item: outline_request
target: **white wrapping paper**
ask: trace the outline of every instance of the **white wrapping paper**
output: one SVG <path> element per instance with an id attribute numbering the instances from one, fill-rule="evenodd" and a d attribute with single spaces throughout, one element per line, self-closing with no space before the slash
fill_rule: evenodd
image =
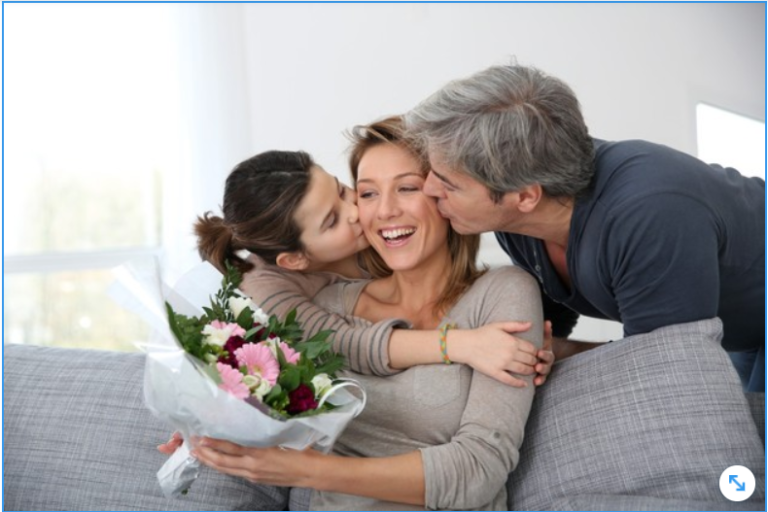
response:
<path id="1" fill-rule="evenodd" d="M 267 447 L 279 446 L 300 451 L 310 446 L 327 454 L 348 423 L 361 412 L 365 405 L 365 392 L 353 381 L 344 381 L 335 385 L 321 399 L 337 406 L 335 410 L 304 418 L 283 419 L 271 416 L 266 406 L 257 402 L 253 405 L 236 398 L 218 387 L 206 373 L 210 368 L 182 350 L 168 327 L 157 268 L 132 262 L 115 270 L 117 280 L 110 291 L 115 300 L 141 315 L 155 330 L 152 341 L 141 346 L 147 355 L 144 384 L 145 403 L 155 416 L 167 422 L 171 428 L 180 432 L 186 441 L 158 472 L 158 479 L 166 497 L 176 496 L 185 491 L 198 475 L 199 463 L 189 455 L 188 440 L 204 436 L 227 440 L 244 446 Z M 203 263 L 182 277 L 173 290 L 165 290 L 165 298 L 177 312 L 190 316 L 203 315 L 202 306 L 208 304 L 210 295 L 214 295 L 220 286 L 222 276 L 212 265 Z"/>

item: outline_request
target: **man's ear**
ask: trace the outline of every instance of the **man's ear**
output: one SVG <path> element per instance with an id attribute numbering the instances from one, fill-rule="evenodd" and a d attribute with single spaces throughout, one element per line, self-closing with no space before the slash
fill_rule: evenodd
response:
<path id="1" fill-rule="evenodd" d="M 531 184 L 520 189 L 516 192 L 518 195 L 518 202 L 517 206 L 518 210 L 525 213 L 529 213 L 534 210 L 541 200 L 543 196 L 543 189 L 540 184 Z"/>
<path id="2" fill-rule="evenodd" d="M 277 266 L 288 270 L 301 271 L 306 270 L 309 265 L 309 261 L 303 253 L 299 251 L 292 252 L 282 252 L 277 256 L 276 261 Z"/>

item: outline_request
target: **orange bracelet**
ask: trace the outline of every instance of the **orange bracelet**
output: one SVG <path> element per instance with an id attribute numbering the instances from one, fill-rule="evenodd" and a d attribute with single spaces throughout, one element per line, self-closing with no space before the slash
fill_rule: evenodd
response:
<path id="1" fill-rule="evenodd" d="M 448 356 L 447 351 L 447 333 L 449 329 L 456 329 L 456 324 L 447 323 L 440 327 L 439 331 L 439 335 L 440 347 L 442 358 L 444 363 L 448 365 L 452 364 L 452 362 Z"/>

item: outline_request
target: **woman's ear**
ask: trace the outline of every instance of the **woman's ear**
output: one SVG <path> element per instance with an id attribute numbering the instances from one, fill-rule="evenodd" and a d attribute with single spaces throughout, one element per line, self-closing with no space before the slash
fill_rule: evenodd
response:
<path id="1" fill-rule="evenodd" d="M 284 252 L 279 254 L 276 259 L 277 266 L 289 270 L 298 271 L 302 271 L 307 269 L 309 265 L 309 261 L 303 253 L 299 251 L 295 251 L 293 252 Z"/>

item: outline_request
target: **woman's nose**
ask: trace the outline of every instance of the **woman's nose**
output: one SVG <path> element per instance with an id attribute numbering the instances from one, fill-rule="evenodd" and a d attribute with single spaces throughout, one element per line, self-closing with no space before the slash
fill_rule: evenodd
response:
<path id="1" fill-rule="evenodd" d="M 382 194 L 381 200 L 379 201 L 378 212 L 378 217 L 381 219 L 388 219 L 396 216 L 400 214 L 400 209 L 397 202 L 395 197 L 390 194 Z"/>

